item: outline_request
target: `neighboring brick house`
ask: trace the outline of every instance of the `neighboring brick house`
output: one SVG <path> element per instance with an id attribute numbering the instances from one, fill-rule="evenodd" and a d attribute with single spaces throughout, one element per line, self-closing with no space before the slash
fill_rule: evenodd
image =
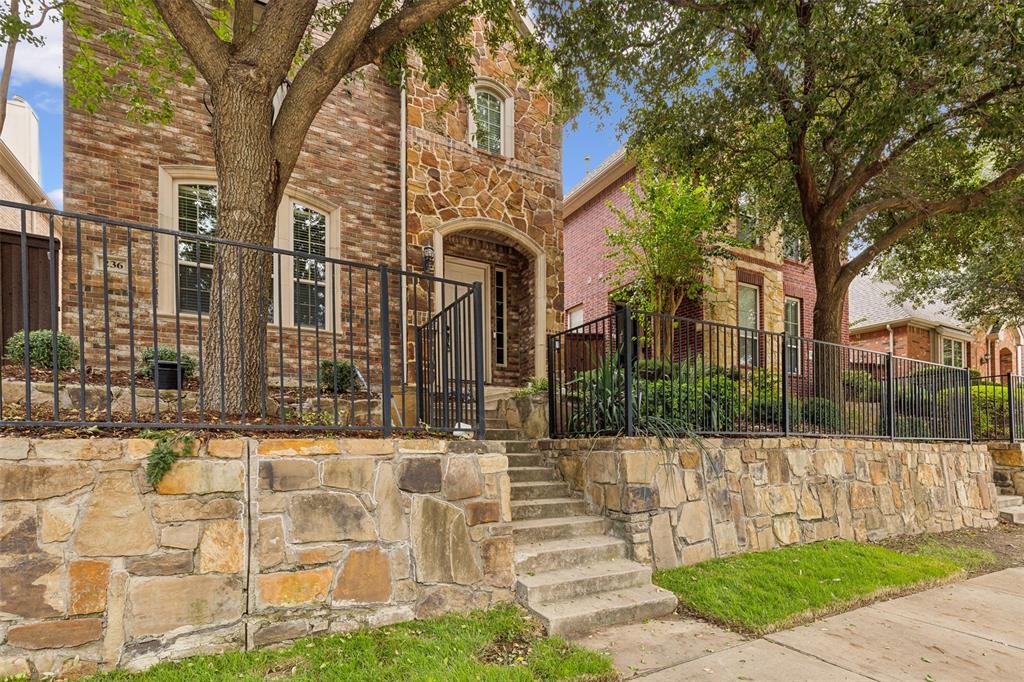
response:
<path id="1" fill-rule="evenodd" d="M 52 203 L 40 185 L 39 125 L 36 114 L 24 99 L 15 97 L 8 101 L 8 111 L 0 146 L 0 199 L 53 209 Z M 0 343 L 25 326 L 21 269 L 21 213 L 3 209 L 0 213 Z M 49 251 L 50 223 L 43 214 L 26 212 L 25 219 L 29 288 L 28 324 L 30 329 L 49 328 L 52 323 L 51 317 L 59 317 L 53 303 L 59 306 L 59 299 L 51 300 Z M 61 225 L 55 221 L 53 235 L 55 249 L 60 249 Z M 59 261 L 54 264 L 54 278 L 60 277 Z"/>
<path id="2" fill-rule="evenodd" d="M 801 244 L 784 242 L 780 232 L 771 232 L 749 248 L 734 249 L 735 259 L 715 264 L 703 300 L 684 302 L 677 314 L 688 318 L 744 326 L 756 324 L 758 329 L 809 337 L 813 334 L 813 310 L 816 299 L 812 264 L 801 256 Z M 566 195 L 564 212 L 565 266 L 565 308 L 569 327 L 611 312 L 616 306 L 611 299 L 612 287 L 607 278 L 614 265 L 608 257 L 605 229 L 619 224 L 608 205 L 628 209 L 629 201 L 622 187 L 635 179 L 635 163 L 621 148 L 601 164 Z"/>
<path id="3" fill-rule="evenodd" d="M 338 87 L 314 120 L 279 211 L 276 247 L 297 249 L 302 225 L 316 225 L 301 234 L 329 257 L 420 271 L 424 246 L 431 245 L 435 253 L 434 274 L 483 283 L 488 383 L 512 387 L 545 370 L 544 337 L 561 322 L 562 257 L 561 182 L 561 128 L 553 120 L 550 96 L 517 80 L 507 51 L 488 48 L 480 24 L 475 30 L 477 79 L 472 91 L 485 120 L 475 123 L 465 100 L 452 103 L 426 84 L 416 63 L 403 89 L 387 83 L 373 65 Z M 210 115 L 204 105 L 205 82 L 179 86 L 170 94 L 175 115 L 168 125 L 129 122 L 126 103 L 107 103 L 95 115 L 65 106 L 64 188 L 66 209 L 175 230 L 193 230 L 216 219 L 216 188 Z M 175 254 L 172 237 L 162 237 L 158 257 L 157 309 L 160 343 L 172 343 L 175 314 L 180 314 L 183 326 L 194 325 L 194 310 L 208 306 L 208 295 Z M 333 319 L 316 307 L 332 306 L 330 292 L 298 290 L 305 284 L 286 282 L 283 294 L 273 302 L 274 316 L 281 316 L 285 346 L 314 315 Z M 128 318 L 123 281 L 104 286 L 102 266 L 84 272 L 84 315 L 89 329 L 101 329 L 104 289 L 110 293 L 111 320 Z M 152 286 L 141 276 L 134 292 L 135 346 L 152 345 Z M 125 363 L 129 324 L 90 335 L 92 354 L 105 352 L 104 334 L 110 333 L 116 361 Z M 84 263 L 99 263 L 101 245 L 93 225 L 78 245 L 74 234 L 67 235 L 66 254 L 81 246 Z M 89 0 L 80 4 L 81 20 L 101 30 L 114 25 L 101 0 Z M 77 325 L 77 274 L 70 269 L 64 280 L 65 326 Z M 135 245 L 136 270 L 147 268 L 151 245 L 144 239 Z M 111 258 L 126 258 L 124 237 L 109 244 Z M 74 55 L 77 38 L 65 31 L 65 63 Z M 270 342 L 278 333 L 276 323 L 267 329 Z M 338 291 L 337 301 L 345 302 L 346 289 Z M 401 351 L 411 356 L 411 338 Z M 419 324 L 430 312 L 421 308 Z M 187 337 L 198 338 L 192 326 Z"/>
<path id="4" fill-rule="evenodd" d="M 951 315 L 943 305 L 931 304 L 918 306 L 895 302 L 893 285 L 862 274 L 850 286 L 850 336 L 852 345 L 879 352 L 891 352 L 895 355 L 947 365 L 976 369 L 984 376 L 1002 375 L 1010 372 L 1020 375 L 1024 356 L 1024 337 L 1020 328 L 996 326 L 979 330 Z"/>

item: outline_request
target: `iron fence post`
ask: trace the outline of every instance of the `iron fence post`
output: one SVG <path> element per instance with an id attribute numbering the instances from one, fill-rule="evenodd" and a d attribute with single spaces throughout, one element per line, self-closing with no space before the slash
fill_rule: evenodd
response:
<path id="1" fill-rule="evenodd" d="M 391 417 L 391 374 L 390 351 L 389 303 L 388 282 L 388 272 L 386 264 L 380 264 L 378 268 L 380 275 L 380 314 L 381 348 L 381 361 L 382 375 L 381 379 L 382 419 L 382 428 L 384 437 L 391 437 L 393 432 Z"/>
<path id="2" fill-rule="evenodd" d="M 557 433 L 555 417 L 556 412 L 555 405 L 555 386 L 554 363 L 554 335 L 547 335 L 547 366 L 548 388 L 548 414 L 549 426 L 548 433 L 550 438 L 555 438 Z"/>
<path id="3" fill-rule="evenodd" d="M 476 435 L 478 439 L 485 439 L 486 423 L 484 388 L 484 347 L 482 286 L 480 282 L 473 282 L 473 302 L 474 358 L 476 397 L 476 410 L 477 414 Z"/>
<path id="4" fill-rule="evenodd" d="M 790 436 L 791 430 L 789 414 L 790 410 L 789 395 L 789 376 L 788 357 L 789 337 L 788 333 L 783 333 L 783 344 L 781 356 L 782 386 L 782 406 L 783 432 L 786 437 Z"/>
<path id="5" fill-rule="evenodd" d="M 891 351 L 886 354 L 886 419 L 887 435 L 891 440 L 895 440 L 895 389 L 893 365 L 893 354 Z"/>
<path id="6" fill-rule="evenodd" d="M 1011 443 L 1016 442 L 1017 435 L 1016 430 L 1016 409 L 1014 393 L 1014 377 L 1012 372 L 1007 372 L 1008 403 L 1009 417 L 1009 440 Z"/>
<path id="7" fill-rule="evenodd" d="M 631 307 L 627 304 L 622 310 L 625 317 L 623 326 L 625 330 L 624 348 L 625 352 L 624 380 L 625 418 L 625 435 L 631 437 L 635 435 L 633 404 L 633 320 Z"/>
<path id="8" fill-rule="evenodd" d="M 966 413 L 967 437 L 967 441 L 972 444 L 973 440 L 973 410 L 972 387 L 972 381 L 969 369 L 965 369 L 964 372 L 967 386 L 966 395 L 967 408 Z"/>
<path id="9" fill-rule="evenodd" d="M 425 418 L 424 403 L 425 399 L 424 390 L 424 376 L 423 359 L 422 336 L 421 329 L 417 326 L 414 330 L 414 357 L 415 369 L 417 426 L 425 422 Z"/>

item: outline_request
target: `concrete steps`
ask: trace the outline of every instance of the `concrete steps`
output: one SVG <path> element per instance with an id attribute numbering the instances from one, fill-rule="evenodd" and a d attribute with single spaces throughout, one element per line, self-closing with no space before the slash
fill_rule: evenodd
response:
<path id="1" fill-rule="evenodd" d="M 588 514 L 584 500 L 572 493 L 555 468 L 523 441 L 523 448 L 506 449 L 511 483 L 512 522 L 508 524 L 513 536 L 517 599 L 541 621 L 550 634 L 566 636 L 582 635 L 601 627 L 663 616 L 673 612 L 677 603 L 674 595 L 651 584 L 651 567 L 626 559 L 627 549 L 624 541 L 610 534 L 611 524 L 607 518 Z"/>
<path id="2" fill-rule="evenodd" d="M 517 501 L 522 500 L 557 498 L 564 498 L 569 496 L 570 492 L 568 486 L 561 480 L 554 481 L 545 481 L 511 482 L 511 500 Z"/>
<path id="3" fill-rule="evenodd" d="M 997 498 L 997 507 L 1000 519 L 1006 522 L 1019 525 L 1024 525 L 1024 497 L 1016 495 L 999 495 Z"/>

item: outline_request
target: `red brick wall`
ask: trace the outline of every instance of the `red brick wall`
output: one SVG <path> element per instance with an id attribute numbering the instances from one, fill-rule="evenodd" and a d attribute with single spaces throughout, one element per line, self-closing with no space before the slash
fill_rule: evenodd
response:
<path id="1" fill-rule="evenodd" d="M 564 237 L 565 245 L 565 311 L 579 305 L 584 305 L 584 319 L 589 320 L 604 314 L 613 308 L 608 301 L 610 287 L 604 275 L 611 269 L 612 264 L 606 256 L 605 228 L 619 224 L 607 204 L 611 202 L 616 208 L 626 208 L 630 204 L 621 187 L 635 179 L 635 169 L 631 169 L 612 182 L 603 190 L 565 219 Z M 742 268 L 742 261 L 748 261 L 782 271 L 784 279 L 784 292 L 786 296 L 798 298 L 802 300 L 802 318 L 801 333 L 808 337 L 813 336 L 813 310 L 816 299 L 812 263 L 785 260 L 782 264 L 738 253 L 737 261 L 728 266 Z M 702 318 L 703 314 L 696 302 L 686 302 L 679 314 L 689 317 Z M 849 343 L 848 310 L 844 309 L 843 343 Z"/>
<path id="2" fill-rule="evenodd" d="M 608 251 L 605 238 L 605 229 L 618 225 L 617 219 L 607 205 L 609 201 L 618 208 L 626 208 L 630 204 L 621 187 L 635 179 L 635 170 L 629 170 L 613 182 L 603 191 L 594 197 L 565 220 L 564 234 L 565 252 L 565 311 L 579 305 L 584 305 L 584 320 L 590 320 L 605 314 L 613 309 L 608 297 L 611 290 L 605 275 L 612 269 L 612 262 L 605 256 Z"/>

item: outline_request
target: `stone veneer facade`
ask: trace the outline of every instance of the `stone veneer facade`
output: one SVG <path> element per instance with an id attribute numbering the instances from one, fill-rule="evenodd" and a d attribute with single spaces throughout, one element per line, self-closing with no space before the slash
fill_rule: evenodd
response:
<path id="1" fill-rule="evenodd" d="M 837 538 L 867 542 L 904 534 L 950 531 L 965 527 L 990 528 L 997 524 L 991 459 L 985 445 L 798 438 L 708 439 L 699 444 L 687 441 L 660 446 L 655 439 L 625 439 L 542 441 L 573 488 L 583 492 L 591 510 L 611 517 L 617 533 L 630 545 L 632 558 L 663 569 L 745 551 L 761 551 L 783 546 Z"/>
<path id="2" fill-rule="evenodd" d="M 526 279 L 512 293 L 529 301 L 510 300 L 519 333 L 507 335 L 512 362 L 493 371 L 495 384 L 520 385 L 547 359 L 536 353 L 536 339 L 560 327 L 562 282 L 561 126 L 555 123 L 551 97 L 523 81 L 506 49 L 491 50 L 478 23 L 473 35 L 478 84 L 507 92 L 512 111 L 506 133 L 512 141 L 506 154 L 489 154 L 470 141 L 469 108 L 464 100 L 454 102 L 425 83 L 418 65 L 412 64 L 405 95 L 406 126 L 402 127 L 403 90 L 386 82 L 373 65 L 338 86 L 313 122 L 285 195 L 327 214 L 331 222 L 328 255 L 372 266 L 401 267 L 403 217 L 408 247 L 407 269 L 420 270 L 423 244 L 451 235 L 474 241 L 482 262 L 507 267 L 511 278 Z M 65 105 L 64 196 L 67 210 L 174 229 L 172 196 L 174 182 L 215 181 L 210 117 L 203 104 L 206 84 L 197 78 L 195 86 L 178 85 L 169 95 L 175 114 L 168 125 L 129 122 L 127 102 L 109 102 L 92 114 Z M 137 348 L 152 346 L 154 333 L 162 345 L 176 345 L 173 299 L 158 302 L 156 325 L 150 276 L 152 251 L 161 249 L 137 229 L 133 241 L 133 306 L 129 309 L 126 270 L 109 270 L 106 284 L 102 264 L 102 225 L 85 221 L 80 239 L 74 228 L 65 233 L 64 326 L 77 331 L 79 304 L 83 310 L 86 365 L 101 366 L 108 346 L 116 369 L 126 369 L 131 322 Z M 355 327 L 342 311 L 338 346 L 345 360 L 350 353 L 365 376 L 379 382 L 378 287 L 372 275 L 364 288 L 363 271 L 355 271 L 355 283 L 346 285 L 347 270 L 339 268 L 335 301 L 341 306 L 354 293 Z M 271 326 L 267 333 L 273 359 L 281 336 L 289 379 L 294 379 L 298 343 L 295 328 Z M 79 3 L 80 19 L 100 32 L 116 25 L 100 0 Z M 107 228 L 108 258 L 125 264 L 129 240 L 123 228 Z M 300 347 L 312 367 L 317 345 L 326 357 L 334 350 L 327 333 L 315 344 L 308 332 Z M 194 316 L 181 317 L 183 350 L 195 353 L 198 332 Z M 70 31 L 65 32 L 65 62 L 74 56 L 79 39 Z M 420 319 L 408 321 L 423 324 L 428 308 L 425 292 L 419 292 Z M 392 295 L 392 322 L 398 332 L 400 296 Z M 81 302 L 75 256 L 81 246 L 83 270 Z M 104 289 L 109 290 L 110 325 L 104 323 Z M 95 46 L 100 61 L 114 59 L 102 46 Z M 371 333 L 359 327 L 366 307 Z M 545 277 L 538 292 L 533 276 L 542 269 Z M 405 187 L 402 183 L 402 141 L 405 145 Z M 157 288 L 172 292 L 174 282 L 162 282 Z M 392 357 L 402 352 L 397 332 Z M 407 309 L 412 311 L 414 291 L 407 295 Z M 404 353 L 412 358 L 412 334 Z"/>
<path id="3" fill-rule="evenodd" d="M 1024 495 L 1024 443 L 1011 443 L 993 442 L 988 444 L 988 449 L 992 456 L 994 464 L 994 477 L 995 483 L 1000 492 L 1009 495 Z"/>
<path id="4" fill-rule="evenodd" d="M 161 660 L 202 653 L 245 649 L 301 637 L 429 616 L 453 609 L 476 608 L 511 599 L 513 575 L 510 505 L 506 455 L 479 444 L 430 440 L 242 439 L 211 440 L 196 445 L 194 455 L 180 459 L 154 489 L 145 482 L 145 459 L 154 442 L 143 439 L 56 440 L 0 438 L 0 676 L 31 673 L 73 676 L 116 667 L 142 668 Z"/>

